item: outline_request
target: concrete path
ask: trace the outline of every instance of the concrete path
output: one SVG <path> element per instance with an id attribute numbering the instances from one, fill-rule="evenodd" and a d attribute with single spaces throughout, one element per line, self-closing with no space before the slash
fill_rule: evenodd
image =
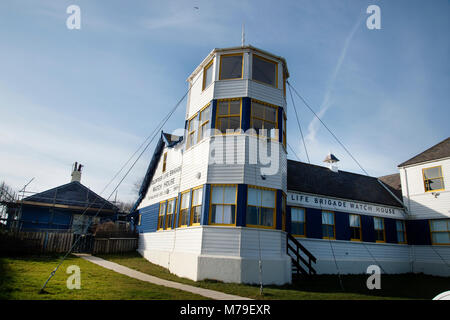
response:
<path id="1" fill-rule="evenodd" d="M 140 272 L 121 265 L 113 262 L 102 259 L 101 258 L 86 254 L 73 254 L 88 261 L 103 267 L 139 280 L 144 281 L 158 285 L 177 289 L 189 292 L 203 296 L 209 298 L 217 300 L 253 300 L 249 298 L 232 295 L 217 291 L 202 288 L 171 281 L 166 280 Z"/>

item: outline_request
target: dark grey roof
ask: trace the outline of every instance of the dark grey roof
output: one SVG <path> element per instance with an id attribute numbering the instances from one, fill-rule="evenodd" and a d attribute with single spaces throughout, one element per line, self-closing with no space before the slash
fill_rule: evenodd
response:
<path id="1" fill-rule="evenodd" d="M 118 211 L 117 207 L 77 181 L 74 181 L 67 184 L 24 198 L 23 201 L 28 201 L 51 204 L 56 204 L 81 207 L 86 208 L 88 207 L 98 209 L 102 207 L 101 209 Z"/>
<path id="2" fill-rule="evenodd" d="M 289 190 L 339 198 L 366 202 L 399 207 L 403 207 L 380 183 L 377 178 L 343 171 L 334 172 L 325 167 L 289 160 L 288 161 L 287 175 L 288 179 L 287 188 Z"/>
<path id="3" fill-rule="evenodd" d="M 398 165 L 398 167 L 402 167 L 419 163 L 436 160 L 444 158 L 450 157 L 450 136 L 444 140 L 410 159 Z"/>
<path id="4" fill-rule="evenodd" d="M 380 180 L 387 186 L 389 190 L 395 194 L 399 199 L 402 199 L 402 190 L 401 186 L 400 173 L 395 173 L 397 174 L 393 174 L 384 176 L 377 178 Z"/>

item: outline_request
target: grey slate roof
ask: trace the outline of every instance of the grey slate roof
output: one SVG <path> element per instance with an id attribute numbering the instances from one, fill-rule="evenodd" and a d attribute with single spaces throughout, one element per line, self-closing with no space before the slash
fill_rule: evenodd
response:
<path id="1" fill-rule="evenodd" d="M 326 196 L 372 203 L 399 207 L 403 207 L 380 183 L 377 178 L 358 174 L 344 171 L 332 172 L 329 168 L 291 160 L 288 160 L 287 177 L 287 189 L 290 191 L 296 191 Z"/>
<path id="2" fill-rule="evenodd" d="M 389 189 L 392 192 L 400 199 L 402 199 L 402 190 L 401 186 L 400 173 L 395 173 L 397 174 L 393 174 L 380 177 L 378 179 L 382 181 Z"/>
<path id="3" fill-rule="evenodd" d="M 40 202 L 40 203 L 68 205 L 70 206 L 87 207 L 98 209 L 104 207 L 101 209 L 118 211 L 118 208 L 111 203 L 77 181 L 74 181 L 40 193 L 38 193 L 23 199 L 25 201 Z"/>
<path id="4" fill-rule="evenodd" d="M 419 163 L 436 160 L 444 158 L 450 157 L 450 136 L 444 140 L 410 159 L 398 165 L 398 167 L 402 167 Z"/>

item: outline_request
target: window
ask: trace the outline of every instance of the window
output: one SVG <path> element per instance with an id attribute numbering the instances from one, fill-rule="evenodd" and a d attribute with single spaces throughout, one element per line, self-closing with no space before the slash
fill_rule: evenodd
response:
<path id="1" fill-rule="evenodd" d="M 169 199 L 167 202 L 167 206 L 166 225 L 166 229 L 171 229 L 173 224 L 174 216 L 175 218 L 176 206 L 176 202 L 177 198 L 172 198 L 174 199 Z"/>
<path id="2" fill-rule="evenodd" d="M 200 224 L 201 214 L 202 203 L 203 191 L 203 187 L 199 187 L 192 190 L 192 206 L 191 210 L 192 214 L 192 218 L 191 225 L 198 225 Z"/>
<path id="3" fill-rule="evenodd" d="M 350 239 L 352 240 L 356 240 L 360 241 L 362 240 L 361 231 L 361 217 L 358 215 L 350 214 L 349 216 L 349 220 L 351 235 Z"/>
<path id="4" fill-rule="evenodd" d="M 282 140 L 283 138 L 282 143 L 285 148 L 286 148 L 287 141 L 286 130 L 287 120 L 286 115 L 283 111 L 283 115 L 282 132 Z"/>
<path id="5" fill-rule="evenodd" d="M 199 113 L 199 121 L 198 138 L 198 142 L 199 142 L 208 134 L 208 130 L 210 127 L 210 108 L 209 103 L 207 106 L 202 109 Z"/>
<path id="6" fill-rule="evenodd" d="M 322 228 L 323 238 L 326 239 L 335 239 L 335 230 L 334 213 L 332 212 L 326 211 L 322 211 Z"/>
<path id="7" fill-rule="evenodd" d="M 231 99 L 229 100 L 222 100 L 218 101 L 217 107 L 216 128 L 222 132 L 222 133 L 226 133 L 227 129 L 235 130 L 240 129 L 241 117 L 241 99 Z"/>
<path id="8" fill-rule="evenodd" d="M 437 220 L 430 220 L 430 226 L 432 238 L 432 244 L 441 244 L 450 245 L 450 219 L 441 219 Z"/>
<path id="9" fill-rule="evenodd" d="M 252 79 L 272 86 L 277 87 L 278 73 L 278 64 L 270 60 L 261 57 L 253 54 L 252 71 Z"/>
<path id="10" fill-rule="evenodd" d="M 256 130 L 259 135 L 270 137 L 277 140 L 279 138 L 276 133 L 276 129 L 278 128 L 277 117 L 277 107 L 273 106 L 263 103 L 252 100 L 251 107 L 251 112 L 250 127 Z"/>
<path id="11" fill-rule="evenodd" d="M 166 171 L 167 159 L 167 153 L 168 152 L 164 153 L 163 159 L 163 163 L 162 172 L 164 173 Z"/>
<path id="12" fill-rule="evenodd" d="M 190 191 L 186 191 L 181 194 L 180 207 L 179 221 L 178 225 L 181 227 L 186 227 L 189 223 L 190 216 L 189 212 L 190 198 Z"/>
<path id="13" fill-rule="evenodd" d="M 166 211 L 167 206 L 167 202 L 161 202 L 159 208 L 158 224 L 157 229 L 164 229 L 164 222 Z"/>
<path id="14" fill-rule="evenodd" d="M 211 197 L 210 224 L 235 225 L 236 206 L 237 192 L 237 188 L 235 185 L 231 186 L 227 185 L 216 185 L 212 187 L 211 193 Z"/>
<path id="15" fill-rule="evenodd" d="M 291 233 L 298 236 L 305 236 L 305 210 L 304 208 L 292 207 L 291 210 Z"/>
<path id="16" fill-rule="evenodd" d="M 248 190 L 247 211 L 246 216 L 246 225 L 251 226 L 274 228 L 275 226 L 276 204 L 276 193 L 274 190 L 258 188 L 254 187 L 249 187 Z"/>
<path id="17" fill-rule="evenodd" d="M 141 220 L 142 216 L 140 213 L 138 216 L 138 220 L 137 225 L 140 226 L 141 224 Z"/>
<path id="18" fill-rule="evenodd" d="M 423 169 L 423 178 L 424 182 L 425 192 L 441 190 L 445 189 L 444 188 L 444 184 L 441 166 L 437 166 L 435 167 L 427 168 Z"/>
<path id="19" fill-rule="evenodd" d="M 385 242 L 385 235 L 384 222 L 384 218 L 382 218 L 374 217 L 374 221 L 375 237 L 376 242 Z"/>
<path id="20" fill-rule="evenodd" d="M 405 222 L 400 220 L 398 220 L 396 221 L 397 239 L 398 243 L 407 243 L 406 234 Z"/>
<path id="21" fill-rule="evenodd" d="M 213 76 L 213 61 L 215 60 L 211 60 L 204 68 L 203 73 L 203 83 L 202 90 L 203 90 L 209 86 L 212 82 Z"/>
<path id="22" fill-rule="evenodd" d="M 191 118 L 188 122 L 188 136 L 186 149 L 194 145 L 196 140 L 196 136 L 195 136 L 198 126 L 197 113 L 195 116 Z"/>
<path id="23" fill-rule="evenodd" d="M 243 70 L 243 53 L 237 54 L 222 55 L 220 59 L 220 65 L 219 80 L 234 79 L 241 79 Z"/>

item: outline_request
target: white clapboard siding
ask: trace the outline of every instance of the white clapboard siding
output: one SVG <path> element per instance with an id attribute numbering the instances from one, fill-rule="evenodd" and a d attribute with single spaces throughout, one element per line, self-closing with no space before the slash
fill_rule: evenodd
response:
<path id="1" fill-rule="evenodd" d="M 207 180 L 207 175 L 209 156 L 209 137 L 200 142 L 185 151 L 182 166 L 182 172 L 180 190 L 182 192 L 189 189 L 205 184 Z"/>
<path id="2" fill-rule="evenodd" d="M 268 103 L 275 105 L 285 107 L 285 101 L 282 87 L 277 88 L 257 82 L 250 80 L 248 84 L 248 96 L 253 99 L 256 99 Z"/>
<path id="3" fill-rule="evenodd" d="M 409 211 L 411 219 L 421 219 L 446 218 L 450 217 L 450 159 L 445 159 L 443 160 L 420 164 L 400 169 L 400 173 L 402 186 L 403 200 Z M 436 166 L 441 166 L 444 180 L 444 184 L 445 190 L 437 191 L 440 194 L 436 196 L 429 192 L 425 192 L 424 188 L 423 175 L 422 170 L 425 168 L 435 167 Z"/>

